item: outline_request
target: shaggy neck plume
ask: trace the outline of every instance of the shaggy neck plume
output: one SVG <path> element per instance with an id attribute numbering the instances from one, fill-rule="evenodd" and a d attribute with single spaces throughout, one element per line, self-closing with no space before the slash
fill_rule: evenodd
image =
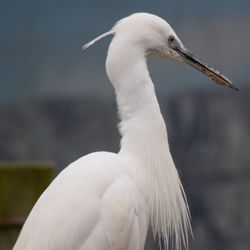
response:
<path id="1" fill-rule="evenodd" d="M 141 186 L 144 191 L 149 204 L 149 215 L 154 234 L 164 239 L 165 248 L 172 242 L 179 250 L 182 241 L 187 246 L 187 233 L 190 228 L 189 213 L 185 195 L 170 153 L 169 148 L 166 128 L 160 110 L 156 97 L 153 83 L 149 75 L 144 51 L 134 46 L 126 46 L 129 44 L 124 37 L 121 39 L 115 37 L 111 43 L 108 53 L 106 64 L 107 73 L 115 89 L 118 108 L 121 121 L 119 128 L 122 137 L 120 153 L 130 154 L 136 157 L 140 163 L 139 165 L 143 168 L 143 182 Z"/>

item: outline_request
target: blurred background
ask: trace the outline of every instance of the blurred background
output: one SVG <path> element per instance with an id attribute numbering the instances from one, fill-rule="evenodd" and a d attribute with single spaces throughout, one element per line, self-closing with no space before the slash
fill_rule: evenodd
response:
<path id="1" fill-rule="evenodd" d="M 200 58 L 229 77 L 240 90 L 238 93 L 215 84 L 197 71 L 186 65 L 176 62 L 153 57 L 149 59 L 149 66 L 159 100 L 167 125 L 173 157 L 181 176 L 191 209 L 193 229 L 195 240 L 190 242 L 190 250 L 250 250 L 250 115 L 249 111 L 250 103 L 249 74 L 250 48 L 250 0 L 206 1 L 185 0 L 133 1 L 106 0 L 38 1 L 31 0 L 15 1 L 1 0 L 0 7 L 0 162 L 6 172 L 16 164 L 18 170 L 26 162 L 38 163 L 40 169 L 41 162 L 53 162 L 57 173 L 70 163 L 85 154 L 100 150 L 119 151 L 119 135 L 116 128 L 117 120 L 114 92 L 105 74 L 105 58 L 110 38 L 106 38 L 86 51 L 81 52 L 81 46 L 100 34 L 109 30 L 117 20 L 135 12 L 148 12 L 158 15 L 167 20 L 179 36 L 187 48 Z M 18 208 L 24 201 L 22 197 L 22 186 L 14 187 L 13 182 L 6 180 L 0 166 L 0 234 L 6 236 L 6 230 L 10 230 L 6 223 L 1 223 L 8 212 L 1 203 L 8 205 L 10 189 L 18 204 L 13 205 L 17 214 Z M 146 249 L 158 249 L 149 234 Z M 24 212 L 24 219 L 42 189 L 40 189 Z M 0 235 L 0 249 L 4 249 L 2 243 Z M 16 234 L 12 234 L 11 240 L 15 240 Z M 49 183 L 47 176 L 44 186 Z"/>

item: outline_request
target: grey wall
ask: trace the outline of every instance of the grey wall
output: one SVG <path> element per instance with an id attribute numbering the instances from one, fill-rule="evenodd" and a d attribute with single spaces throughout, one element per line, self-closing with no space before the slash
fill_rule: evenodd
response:
<path id="1" fill-rule="evenodd" d="M 184 185 L 190 203 L 195 240 L 189 249 L 196 250 L 249 250 L 250 219 L 249 215 L 250 207 L 250 170 L 249 166 L 250 158 L 249 150 L 250 146 L 250 118 L 249 114 L 250 98 L 250 91 L 237 93 L 225 88 L 223 93 L 213 93 L 205 94 L 201 92 L 171 95 L 160 99 L 163 114 L 167 123 L 172 154 Z M 100 150 L 119 151 L 119 135 L 116 128 L 117 120 L 114 99 L 108 101 L 104 99 L 95 100 L 90 99 L 64 99 L 40 101 L 27 101 L 0 105 L 1 122 L 0 127 L 0 160 L 52 160 L 56 162 L 59 171 L 71 162 L 87 153 Z M 148 246 L 148 247 L 153 243 L 149 240 Z"/>

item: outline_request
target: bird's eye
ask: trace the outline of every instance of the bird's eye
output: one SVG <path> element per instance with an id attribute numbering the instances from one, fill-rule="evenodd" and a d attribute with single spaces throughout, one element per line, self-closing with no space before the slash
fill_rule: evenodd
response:
<path id="1" fill-rule="evenodd" d="M 168 40 L 169 43 L 173 43 L 175 40 L 174 36 L 170 36 Z"/>

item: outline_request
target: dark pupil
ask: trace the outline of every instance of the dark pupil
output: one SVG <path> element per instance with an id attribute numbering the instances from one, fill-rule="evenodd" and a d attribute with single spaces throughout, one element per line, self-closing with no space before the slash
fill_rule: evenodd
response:
<path id="1" fill-rule="evenodd" d="M 172 42 L 174 41 L 174 37 L 170 37 L 169 41 L 170 39 L 170 42 Z"/>

